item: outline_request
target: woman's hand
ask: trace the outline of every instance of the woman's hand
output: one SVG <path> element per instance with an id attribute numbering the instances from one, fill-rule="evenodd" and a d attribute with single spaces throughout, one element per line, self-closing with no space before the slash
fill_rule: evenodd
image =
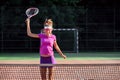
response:
<path id="1" fill-rule="evenodd" d="M 30 18 L 28 18 L 24 21 L 27 23 L 30 23 Z"/>
<path id="2" fill-rule="evenodd" d="M 62 54 L 62 56 L 65 60 L 67 58 L 66 55 Z"/>

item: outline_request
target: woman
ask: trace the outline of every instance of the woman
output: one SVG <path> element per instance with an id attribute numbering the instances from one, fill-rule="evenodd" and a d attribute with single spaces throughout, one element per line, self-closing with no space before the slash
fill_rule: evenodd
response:
<path id="1" fill-rule="evenodd" d="M 30 25 L 30 20 L 29 17 L 26 21 L 27 29 L 27 35 L 34 38 L 39 38 L 41 40 L 40 51 L 40 64 L 55 64 L 56 63 L 55 60 L 54 56 L 53 47 L 54 46 L 58 53 L 65 59 L 66 57 L 62 52 L 59 47 L 56 41 L 56 36 L 52 34 L 53 26 L 53 21 L 50 19 L 45 20 L 44 25 L 44 27 L 43 32 L 45 33 L 36 34 L 31 32 Z M 53 71 L 53 67 L 41 67 L 40 69 L 41 71 L 41 76 L 42 80 L 46 80 L 47 79 L 46 76 L 47 68 L 48 68 L 49 73 L 48 77 L 49 75 L 49 80 L 52 80 L 53 74 L 52 75 Z"/>

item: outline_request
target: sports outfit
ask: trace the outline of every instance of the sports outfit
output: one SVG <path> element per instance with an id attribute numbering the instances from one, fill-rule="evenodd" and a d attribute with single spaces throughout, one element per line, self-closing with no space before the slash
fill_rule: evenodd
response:
<path id="1" fill-rule="evenodd" d="M 56 36 L 52 34 L 52 35 L 49 36 L 49 37 L 44 34 L 45 33 L 41 33 L 38 35 L 40 39 L 40 63 L 43 64 L 55 64 L 56 63 L 54 55 L 53 46 L 55 40 L 56 42 Z M 44 55 L 44 56 L 43 57 L 43 55 Z M 48 57 L 45 57 L 46 56 Z"/>

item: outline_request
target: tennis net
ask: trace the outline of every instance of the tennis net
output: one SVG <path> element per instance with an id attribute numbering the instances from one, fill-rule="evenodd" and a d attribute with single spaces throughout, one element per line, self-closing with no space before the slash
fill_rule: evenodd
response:
<path id="1" fill-rule="evenodd" d="M 54 70 L 53 72 L 54 76 L 53 75 L 54 80 L 120 80 L 120 64 L 54 64 L 56 65 L 51 65 L 53 66 Z M 48 64 L 45 65 L 33 64 L 0 64 L 0 80 L 41 80 L 40 69 L 41 66 L 52 66 Z"/>

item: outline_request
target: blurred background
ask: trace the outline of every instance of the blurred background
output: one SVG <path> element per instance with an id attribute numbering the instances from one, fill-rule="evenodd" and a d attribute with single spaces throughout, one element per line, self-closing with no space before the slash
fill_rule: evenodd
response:
<path id="1" fill-rule="evenodd" d="M 119 52 L 120 50 L 120 22 L 119 24 L 120 18 L 120 9 L 119 2 L 116 0 L 1 0 L 0 3 L 0 51 L 1 53 L 10 52 L 38 52 L 40 43 L 39 44 L 39 39 L 36 39 L 28 37 L 26 33 L 26 26 L 25 21 L 27 17 L 25 13 L 26 9 L 30 7 L 38 7 L 39 9 L 39 14 L 32 18 L 31 21 L 31 28 L 32 32 L 36 33 L 40 33 L 40 31 L 43 27 L 43 24 L 46 18 L 51 18 L 54 22 L 54 28 L 56 29 L 60 28 L 61 29 L 70 29 L 74 28 L 78 31 L 78 35 L 73 31 L 72 30 L 68 31 L 53 31 L 54 34 L 56 34 L 58 43 L 63 52 L 76 52 L 77 49 L 75 48 L 77 45 L 78 51 L 79 52 Z M 76 45 L 76 37 L 78 37 L 78 42 Z"/>

